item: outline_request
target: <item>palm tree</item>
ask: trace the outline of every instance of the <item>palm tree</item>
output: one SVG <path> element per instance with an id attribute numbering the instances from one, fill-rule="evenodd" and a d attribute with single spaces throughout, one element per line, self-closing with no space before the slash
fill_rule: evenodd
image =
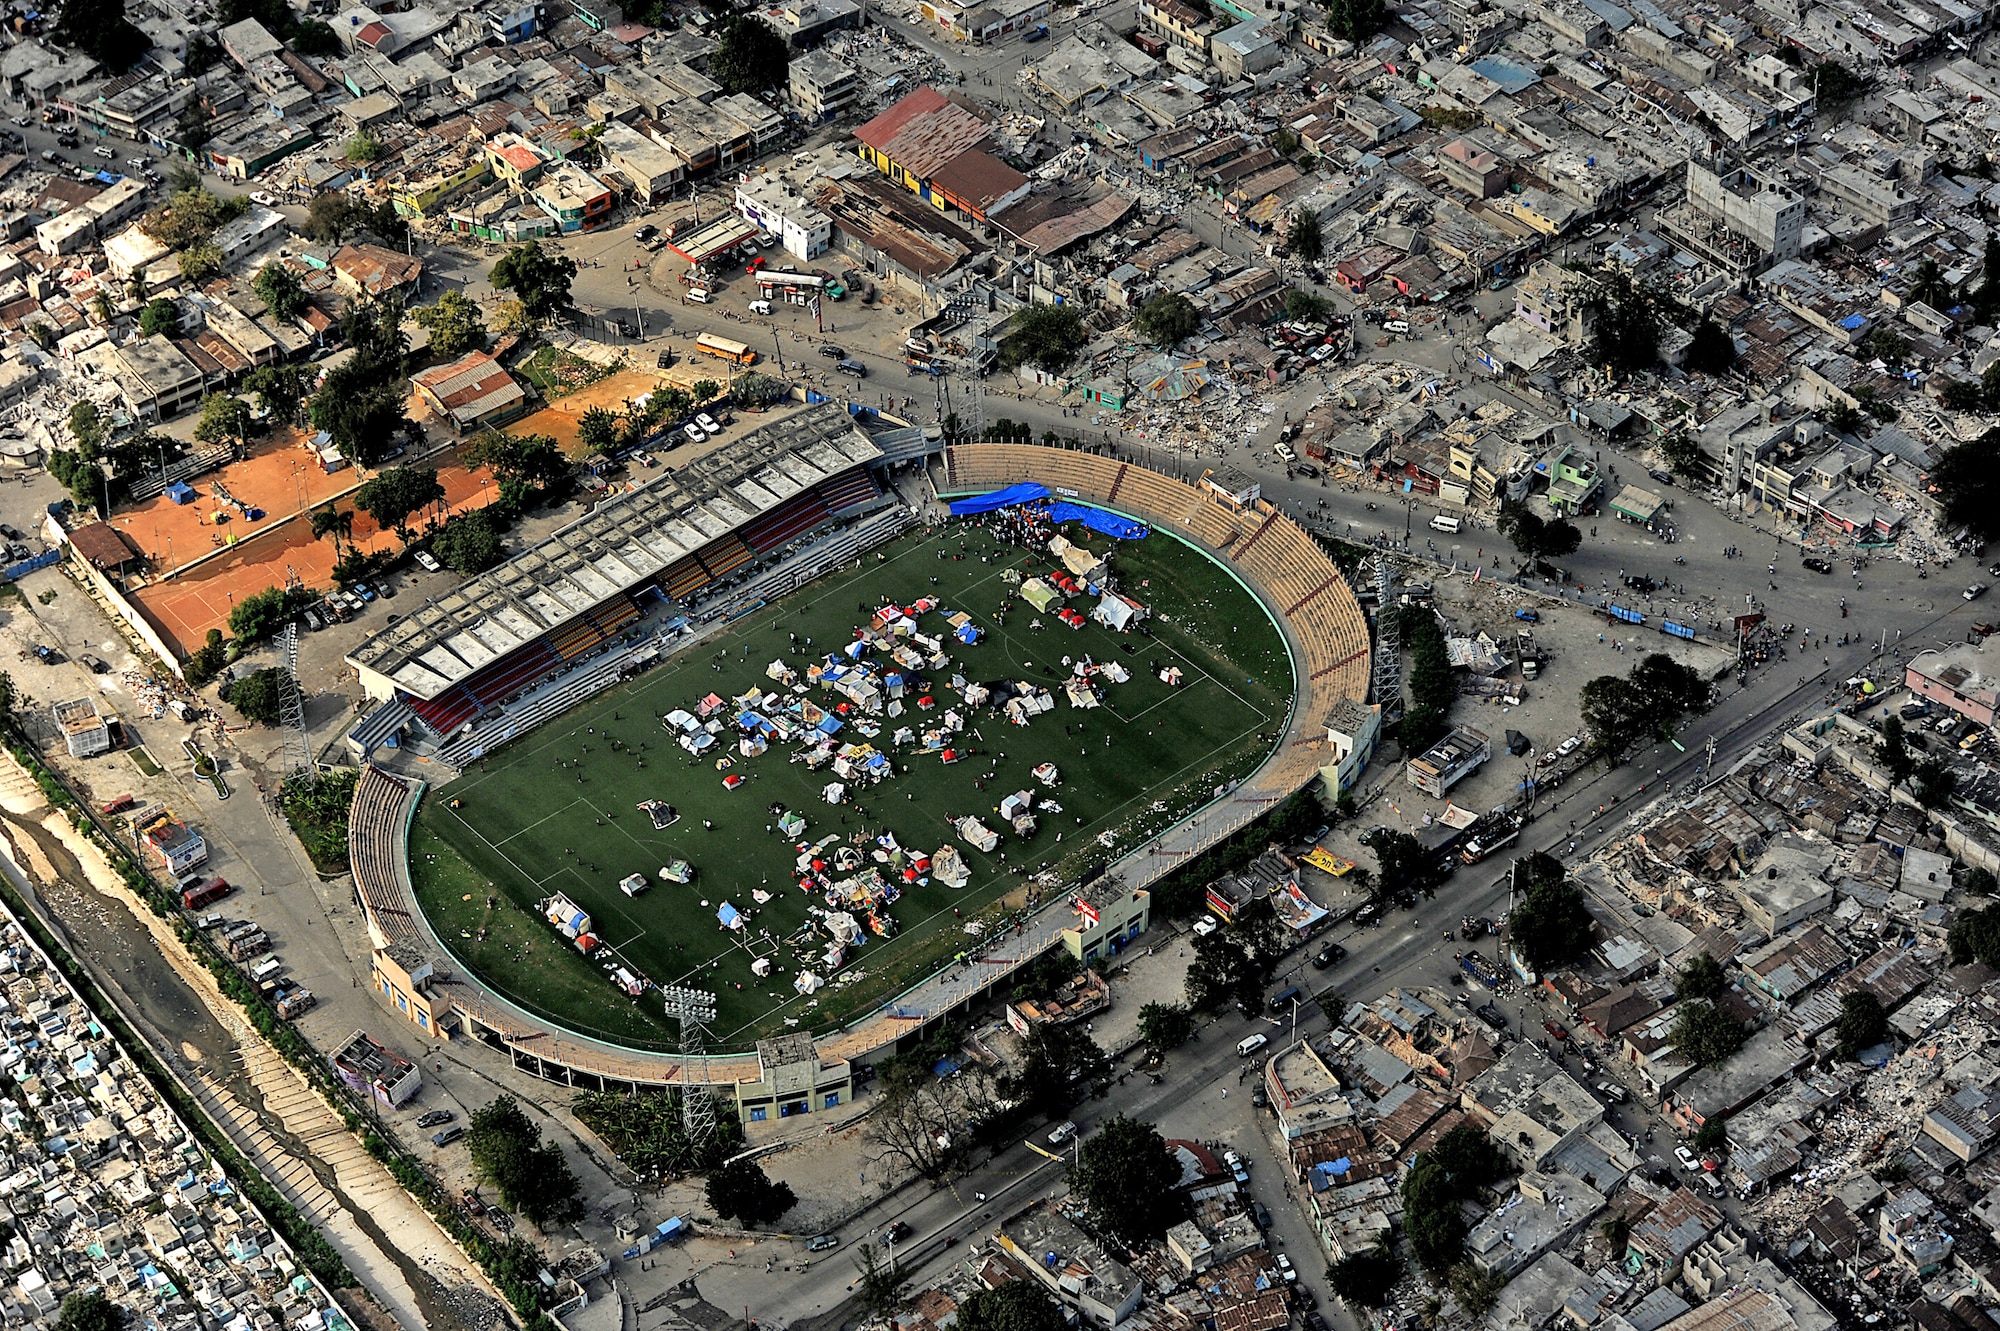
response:
<path id="1" fill-rule="evenodd" d="M 314 510 L 310 516 L 310 529 L 314 540 L 323 539 L 329 535 L 333 537 L 337 560 L 340 556 L 342 542 L 351 540 L 354 517 L 352 510 L 338 510 L 330 503 L 324 507 Z"/>
<path id="2" fill-rule="evenodd" d="M 1956 301 L 1956 296 L 1950 284 L 1943 276 L 1941 266 L 1935 258 L 1927 256 L 1918 262 L 1910 292 L 1911 301 L 1924 303 L 1940 311 L 1948 310 Z"/>

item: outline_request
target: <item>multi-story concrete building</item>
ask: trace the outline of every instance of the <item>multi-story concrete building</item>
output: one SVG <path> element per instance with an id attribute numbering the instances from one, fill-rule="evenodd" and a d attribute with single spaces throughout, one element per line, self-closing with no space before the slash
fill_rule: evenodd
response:
<path id="1" fill-rule="evenodd" d="M 828 119 L 845 112 L 859 100 L 862 82 L 851 65 L 822 50 L 815 50 L 792 61 L 789 71 L 789 93 L 794 106 L 802 117 L 811 122 Z"/>
<path id="2" fill-rule="evenodd" d="M 1691 160 L 1687 166 L 1685 203 L 1661 213 L 1656 220 L 1664 235 L 1732 274 L 1759 271 L 1775 262 L 1796 257 L 1801 251 L 1807 212 L 1805 200 L 1794 190 L 1751 168 L 1736 168 L 1722 174 Z"/>

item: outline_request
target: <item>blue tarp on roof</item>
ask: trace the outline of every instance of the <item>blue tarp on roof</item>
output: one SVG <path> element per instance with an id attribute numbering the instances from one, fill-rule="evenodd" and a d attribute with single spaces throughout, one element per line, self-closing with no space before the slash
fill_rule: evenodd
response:
<path id="1" fill-rule="evenodd" d="M 1857 313 L 1847 316 L 1838 322 L 1842 329 L 1851 330 L 1864 326 L 1868 321 L 1865 315 Z"/>
<path id="2" fill-rule="evenodd" d="M 977 515 L 1047 497 L 1051 493 L 1046 487 L 1033 483 L 1022 483 L 966 500 L 957 501 L 951 504 L 950 511 L 953 516 Z"/>
<path id="3" fill-rule="evenodd" d="M 1050 507 L 1050 517 L 1054 522 L 1079 521 L 1089 528 L 1117 539 L 1142 539 L 1149 533 L 1146 525 L 1110 511 L 1087 505 L 1070 502 L 1058 502 Z"/>

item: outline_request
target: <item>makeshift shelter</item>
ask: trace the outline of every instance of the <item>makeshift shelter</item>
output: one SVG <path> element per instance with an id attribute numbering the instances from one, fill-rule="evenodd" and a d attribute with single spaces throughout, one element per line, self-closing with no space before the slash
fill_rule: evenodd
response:
<path id="1" fill-rule="evenodd" d="M 1112 630 L 1122 632 L 1128 631 L 1149 614 L 1148 608 L 1129 598 L 1113 593 L 1106 593 L 1092 612 L 1092 617 Z"/>
<path id="2" fill-rule="evenodd" d="M 1023 582 L 1021 589 L 1022 597 L 1030 603 L 1037 611 L 1048 612 L 1052 607 L 1060 605 L 1062 600 L 1061 593 L 1047 582 L 1038 577 L 1032 577 Z"/>
<path id="3" fill-rule="evenodd" d="M 622 893 L 629 897 L 635 897 L 647 890 L 650 885 L 642 873 L 633 873 L 620 880 L 619 886 Z"/>
<path id="4" fill-rule="evenodd" d="M 660 868 L 658 875 L 661 880 L 684 884 L 690 883 L 695 875 L 692 867 L 689 862 L 683 859 L 677 859 Z"/>
<path id="5" fill-rule="evenodd" d="M 931 874 L 936 880 L 953 889 L 963 888 L 969 880 L 969 871 L 963 856 L 954 845 L 945 844 L 938 847 L 931 859 Z"/>
<path id="6" fill-rule="evenodd" d="M 968 815 L 957 820 L 954 825 L 960 836 L 980 851 L 990 853 L 999 846 L 1000 836 L 975 817 Z"/>
<path id="7" fill-rule="evenodd" d="M 744 927 L 745 919 L 740 912 L 729 903 L 725 901 L 717 910 L 717 917 L 722 927 L 736 932 Z"/>
<path id="8" fill-rule="evenodd" d="M 970 516 L 986 513 L 1048 497 L 1051 493 L 1047 487 L 1033 483 L 1021 483 L 969 499 L 953 502 L 950 506 L 951 516 Z"/>
<path id="9" fill-rule="evenodd" d="M 810 971 L 804 971 L 795 976 L 794 987 L 799 994 L 808 996 L 816 992 L 824 983 L 823 979 L 815 973 Z"/>

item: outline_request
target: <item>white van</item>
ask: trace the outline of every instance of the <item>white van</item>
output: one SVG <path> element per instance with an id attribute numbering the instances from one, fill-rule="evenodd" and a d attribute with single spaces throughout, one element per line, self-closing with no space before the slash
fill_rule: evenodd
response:
<path id="1" fill-rule="evenodd" d="M 253 983 L 261 983 L 276 976 L 284 970 L 283 963 L 278 959 L 274 957 L 264 961 L 250 971 L 249 976 Z"/>
<path id="2" fill-rule="evenodd" d="M 1236 1048 L 1239 1057 L 1249 1057 L 1268 1043 L 1268 1039 L 1266 1035 L 1259 1033 L 1251 1035 L 1240 1041 Z"/>
<path id="3" fill-rule="evenodd" d="M 712 297 L 708 291 L 700 288 L 691 288 L 686 294 L 686 300 L 696 303 L 711 303 Z"/>
<path id="4" fill-rule="evenodd" d="M 1461 530 L 1461 520 L 1453 516 L 1441 514 L 1432 517 L 1429 522 L 1430 529 L 1446 533 L 1455 534 Z"/>

